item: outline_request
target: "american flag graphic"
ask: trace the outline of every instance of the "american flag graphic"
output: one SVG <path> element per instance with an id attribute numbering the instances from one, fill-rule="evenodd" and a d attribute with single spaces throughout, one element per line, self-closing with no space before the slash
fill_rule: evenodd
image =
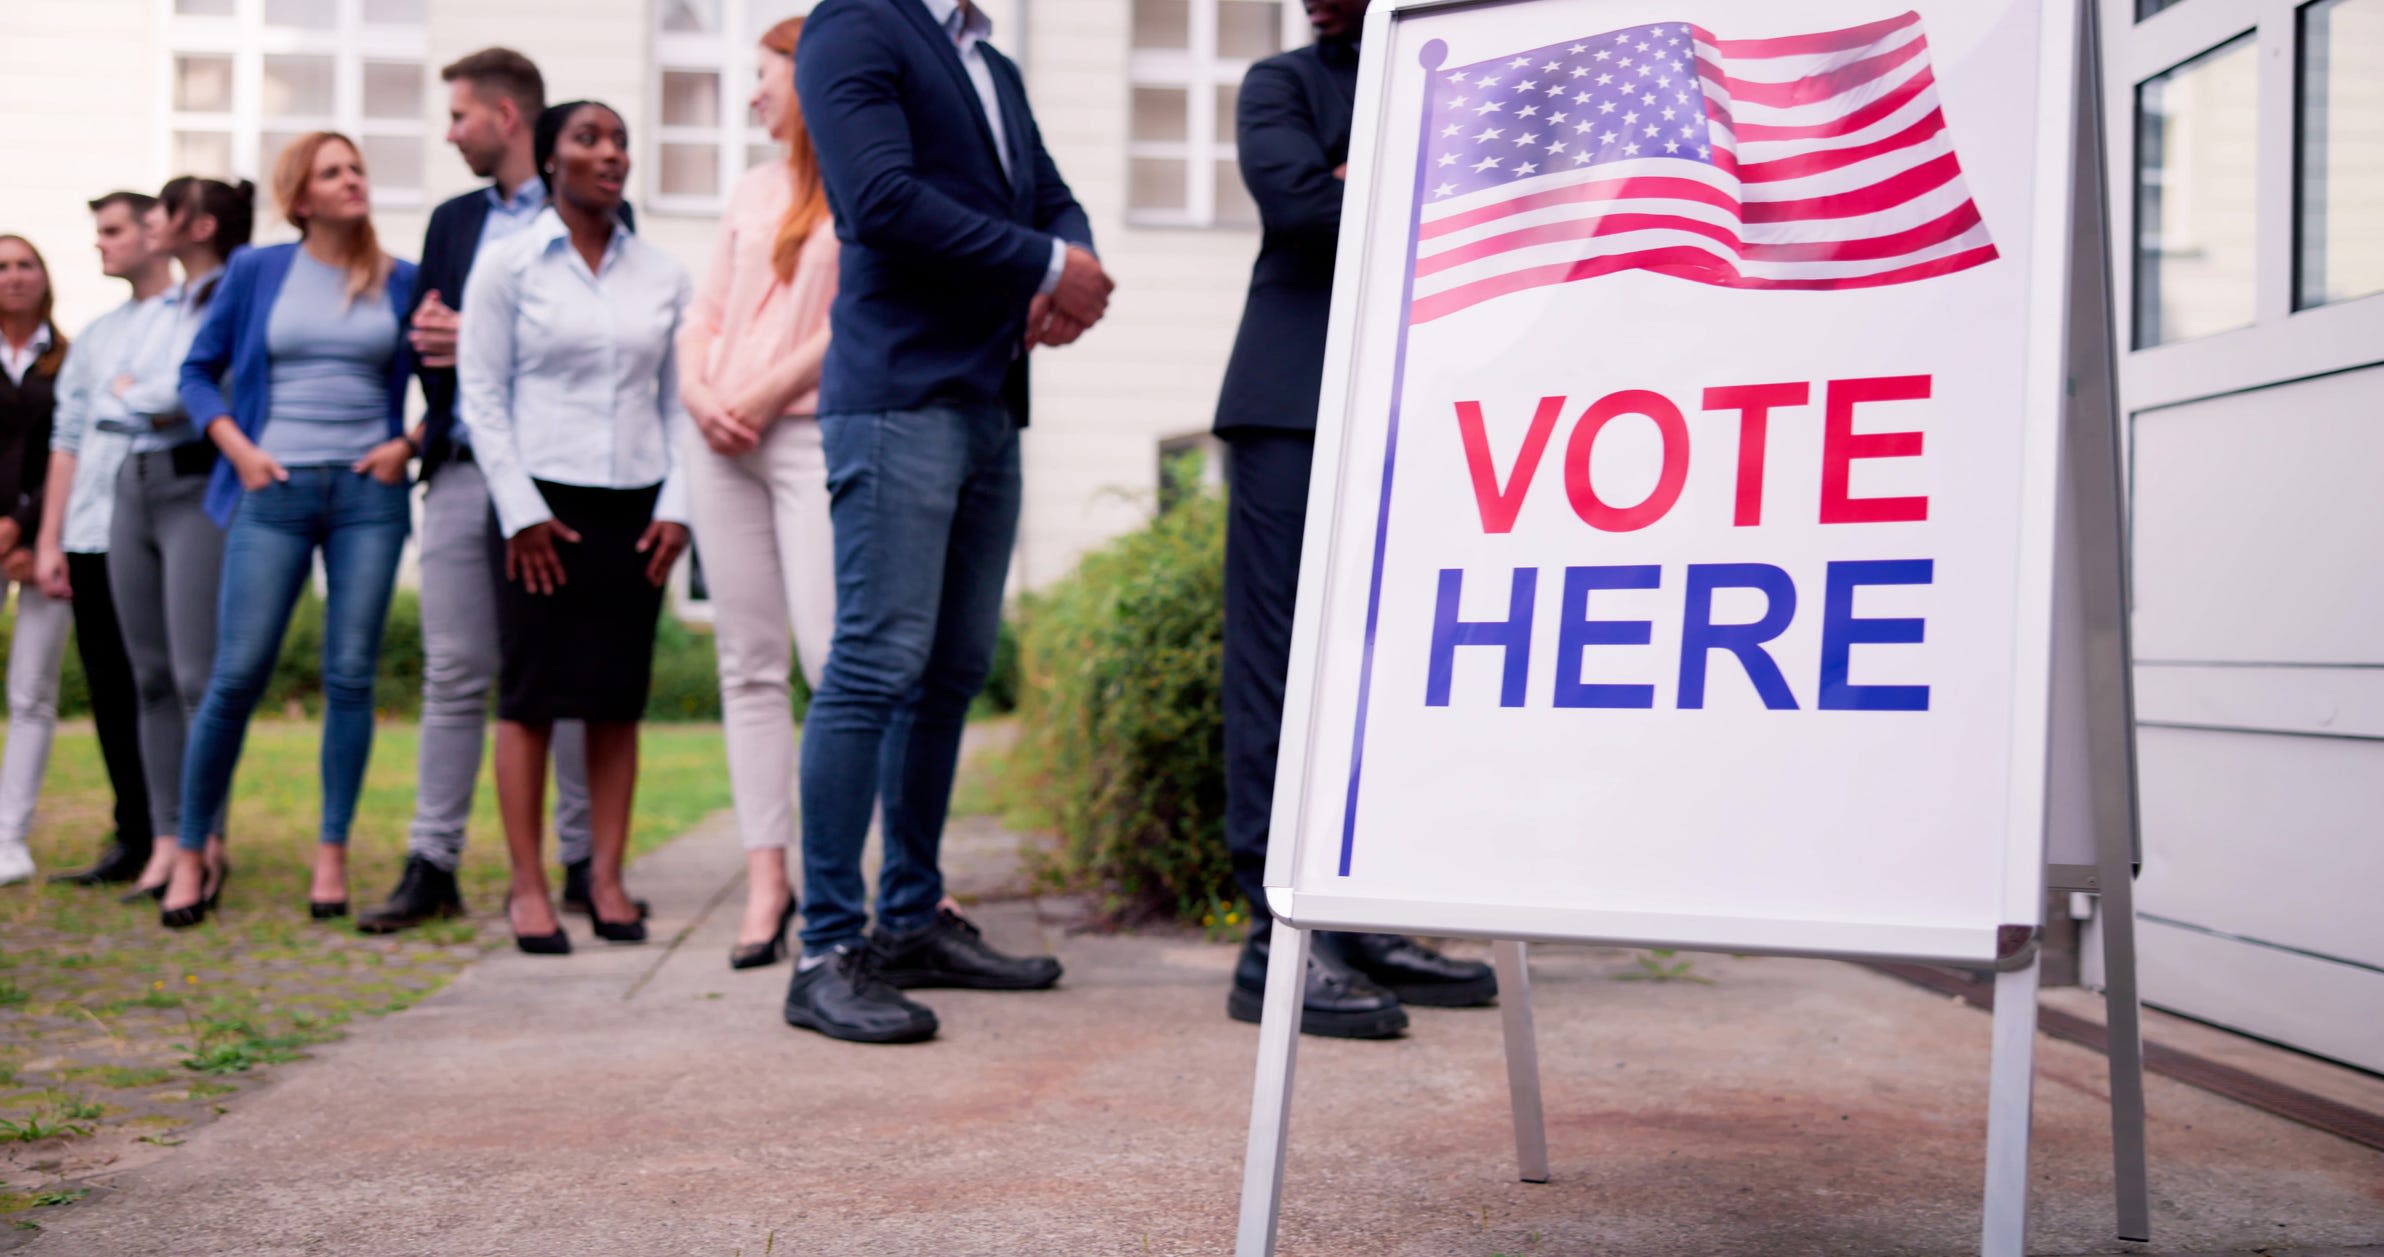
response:
<path id="1" fill-rule="evenodd" d="M 1732 288 L 1817 290 L 1903 284 L 1975 267 L 1998 256 L 1966 184 L 1936 93 L 1921 18 L 1906 15 L 1819 34 L 1730 41 L 1683 22 L 1635 26 L 1433 73 L 1419 200 L 1412 320 L 1423 324 L 1504 294 L 1640 269 Z"/>

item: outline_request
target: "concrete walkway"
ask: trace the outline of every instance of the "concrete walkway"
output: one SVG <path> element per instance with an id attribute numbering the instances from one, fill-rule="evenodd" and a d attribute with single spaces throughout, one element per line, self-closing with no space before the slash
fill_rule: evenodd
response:
<path id="1" fill-rule="evenodd" d="M 784 1027 L 777 1012 L 788 969 L 730 973 L 742 864 L 730 827 L 718 819 L 637 865 L 632 885 L 655 904 L 657 944 L 605 948 L 574 923 L 578 954 L 561 960 L 494 952 L 440 996 L 320 1051 L 155 1163 L 124 1172 L 79 1206 L 46 1212 L 29 1257 L 132 1254 L 628 1255 L 1219 1254 L 1230 1252 L 1256 1032 L 1221 1015 L 1232 949 L 1178 933 L 1073 934 L 1066 901 L 993 900 L 976 915 L 997 944 L 1055 950 L 1069 966 L 1062 990 L 1033 994 L 928 993 L 945 1033 L 918 1048 L 851 1047 Z M 1304 1041 L 1282 1226 L 1284 1254 L 1443 1257 L 1543 1254 L 1957 1254 L 1974 1251 L 1982 1170 L 1988 1018 L 1865 969 L 1814 961 L 1696 957 L 1697 983 L 1616 982 L 1634 958 L 1612 950 L 1540 947 L 1534 958 L 1555 1182 L 1514 1182 L 1496 1013 L 1421 1009 L 1403 1042 Z M 2156 1245 L 2112 1242 L 2102 1059 L 2049 1039 L 2039 1049 L 2031 1250 L 2042 1253 L 2384 1252 L 2384 1240 L 2384 1155 L 2159 1078 L 2149 1080 Z M 1015 878 L 1014 839 L 981 821 L 956 827 L 951 852 L 957 891 L 989 894 Z"/>

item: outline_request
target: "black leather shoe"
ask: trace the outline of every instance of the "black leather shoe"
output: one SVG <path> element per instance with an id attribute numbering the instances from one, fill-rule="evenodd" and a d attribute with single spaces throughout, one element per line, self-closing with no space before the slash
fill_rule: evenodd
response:
<path id="1" fill-rule="evenodd" d="M 842 946 L 832 957 L 807 969 L 798 967 L 789 987 L 782 1015 L 789 1025 L 814 1030 L 831 1038 L 860 1043 L 906 1043 L 927 1040 L 938 1031 L 935 1013 L 905 997 L 877 973 L 879 957 L 873 946 L 859 941 Z"/>
<path id="2" fill-rule="evenodd" d="M 52 875 L 49 879 L 50 883 L 89 886 L 122 884 L 135 881 L 144 869 L 152 850 L 151 844 L 128 844 L 119 837 L 111 837 L 94 864 L 84 869 Z"/>
<path id="3" fill-rule="evenodd" d="M 872 936 L 871 945 L 880 951 L 880 971 L 885 981 L 900 989 L 937 987 L 991 990 L 1034 990 L 1052 987 L 1062 975 L 1061 963 L 1049 956 L 1010 957 L 985 944 L 976 926 L 949 910 L 939 910 L 936 920 L 920 930 L 898 935 L 880 929 Z"/>
<path id="4" fill-rule="evenodd" d="M 1397 997 L 1350 966 L 1344 956 L 1340 935 L 1320 932 L 1312 938 L 1302 993 L 1301 1032 L 1313 1036 L 1359 1039 L 1383 1039 L 1400 1036 L 1409 1020 Z M 1228 1014 L 1235 1020 L 1255 1024 L 1262 1020 L 1272 922 L 1261 920 L 1254 925 L 1237 962 L 1228 1002 Z"/>
<path id="5" fill-rule="evenodd" d="M 1379 933 L 1341 934 L 1343 954 L 1351 967 L 1393 993 L 1405 1004 L 1442 1007 L 1476 1007 L 1494 1004 L 1498 993 L 1494 968 L 1489 963 L 1454 959 L 1402 935 Z"/>
<path id="6" fill-rule="evenodd" d="M 592 860 L 582 860 L 564 865 L 564 883 L 560 901 L 562 910 L 595 918 L 590 897 Z M 632 902 L 637 911 L 638 921 L 643 922 L 650 914 L 650 906 L 646 900 L 633 897 Z"/>
<path id="7" fill-rule="evenodd" d="M 409 856 L 398 884 L 384 904 L 359 916 L 357 927 L 361 932 L 372 934 L 395 933 L 430 920 L 462 916 L 464 911 L 455 875 L 418 856 Z"/>

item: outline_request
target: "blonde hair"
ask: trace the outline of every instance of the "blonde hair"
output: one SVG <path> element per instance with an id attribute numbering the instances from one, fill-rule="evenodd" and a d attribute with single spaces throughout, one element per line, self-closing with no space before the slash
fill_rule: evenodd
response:
<path id="1" fill-rule="evenodd" d="M 362 166 L 362 151 L 350 138 L 338 132 L 316 131 L 302 135 L 285 147 L 276 160 L 273 173 L 274 194 L 286 221 L 304 236 L 309 230 L 309 218 L 298 211 L 307 198 L 315 161 L 322 147 L 335 142 L 348 147 Z M 379 246 L 374 226 L 367 216 L 353 237 L 346 256 L 340 260 L 349 277 L 347 297 L 351 303 L 383 288 L 393 267 L 393 259 Z"/>
<path id="2" fill-rule="evenodd" d="M 828 207 L 815 149 L 801 115 L 799 100 L 790 103 L 786 140 L 788 174 L 795 194 L 776 231 L 772 253 L 773 268 L 779 283 L 791 282 L 805 241 L 820 222 L 828 216 Z M 800 16 L 782 20 L 770 28 L 759 41 L 762 48 L 793 58 L 805 20 Z"/>

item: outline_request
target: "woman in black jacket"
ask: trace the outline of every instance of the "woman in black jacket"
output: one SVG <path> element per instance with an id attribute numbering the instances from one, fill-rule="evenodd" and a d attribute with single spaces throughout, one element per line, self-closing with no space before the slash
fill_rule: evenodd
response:
<path id="1" fill-rule="evenodd" d="M 19 592 L 7 675 L 8 729 L 5 751 L 0 753 L 0 885 L 29 879 L 35 868 L 26 842 L 49 757 L 63 653 L 73 622 L 69 602 L 42 594 L 34 579 L 34 547 L 41 513 L 58 374 L 67 352 L 67 340 L 50 319 L 54 296 L 46 264 L 32 244 L 18 235 L 0 235 L 0 600 L 12 584 Z"/>

